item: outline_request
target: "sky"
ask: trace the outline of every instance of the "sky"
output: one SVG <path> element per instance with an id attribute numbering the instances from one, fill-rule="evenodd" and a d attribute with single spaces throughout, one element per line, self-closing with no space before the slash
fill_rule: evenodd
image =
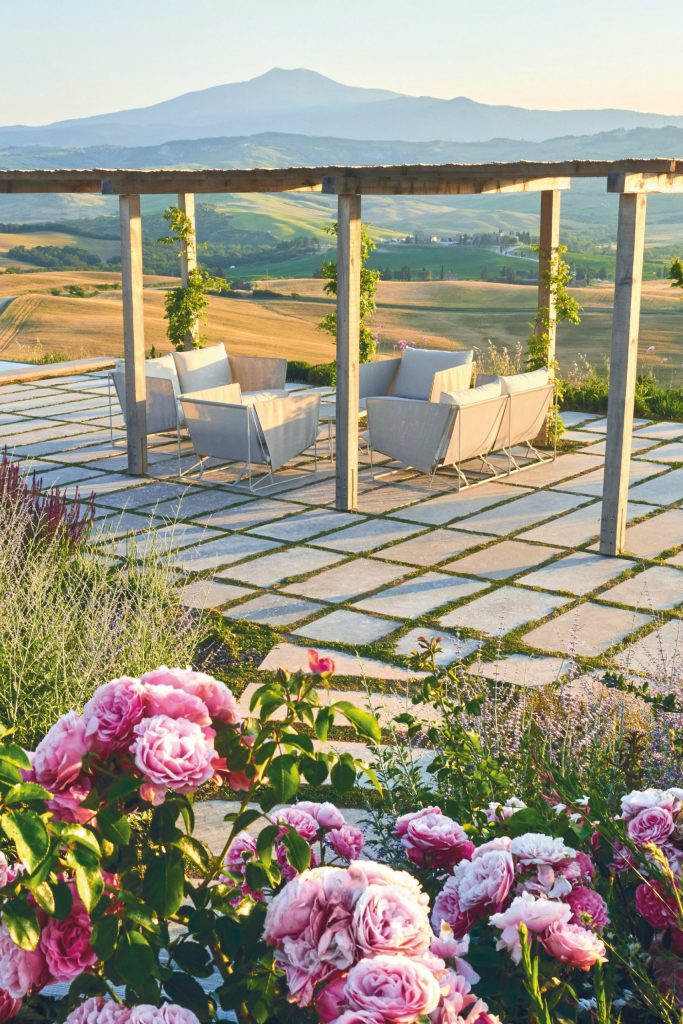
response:
<path id="1" fill-rule="evenodd" d="M 346 0 L 342 3 L 308 0 L 122 0 L 109 4 L 78 0 L 0 0 L 0 124 L 35 124 L 146 105 L 189 91 L 253 77 L 274 67 L 308 67 L 350 85 L 387 88 L 406 93 L 448 98 L 465 95 L 482 102 L 549 108 L 618 107 L 683 115 L 683 79 L 679 57 L 683 49 L 683 19 L 670 7 L 643 4 L 641 0 L 422 0 Z"/>

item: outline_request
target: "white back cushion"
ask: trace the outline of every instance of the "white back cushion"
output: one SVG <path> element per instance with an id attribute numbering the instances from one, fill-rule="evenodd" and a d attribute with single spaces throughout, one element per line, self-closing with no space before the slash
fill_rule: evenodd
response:
<path id="1" fill-rule="evenodd" d="M 173 386 L 174 395 L 177 399 L 180 393 L 180 386 L 173 356 L 170 352 L 167 355 L 153 359 L 149 359 L 145 361 L 145 373 L 146 377 L 170 380 Z"/>
<path id="2" fill-rule="evenodd" d="M 494 381 L 483 385 L 456 392 L 443 392 L 440 396 L 440 402 L 446 404 L 450 404 L 458 406 L 469 405 L 474 405 L 480 402 L 501 396 L 501 387 L 500 383 Z"/>
<path id="3" fill-rule="evenodd" d="M 549 374 L 547 368 L 543 368 L 538 370 L 520 374 L 500 377 L 500 385 L 503 394 L 512 394 L 526 391 L 544 386 L 549 383 Z"/>
<path id="4" fill-rule="evenodd" d="M 471 350 L 453 352 L 441 350 L 421 349 L 408 347 L 404 351 L 398 373 L 392 389 L 392 394 L 397 397 L 412 399 L 429 400 L 432 388 L 434 374 L 438 371 L 462 366 L 467 379 L 462 387 L 466 387 L 469 380 L 469 369 L 473 354 Z"/>
<path id="5" fill-rule="evenodd" d="M 220 343 L 209 347 L 185 352 L 176 352 L 172 354 L 179 380 L 181 393 L 194 392 L 214 387 L 231 384 L 232 378 L 229 361 L 224 345 Z"/>

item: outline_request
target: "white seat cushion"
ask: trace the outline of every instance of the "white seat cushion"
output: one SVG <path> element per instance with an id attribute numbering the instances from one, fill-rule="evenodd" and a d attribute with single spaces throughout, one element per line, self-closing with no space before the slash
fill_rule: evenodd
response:
<path id="1" fill-rule="evenodd" d="M 471 350 L 451 351 L 409 348 L 404 351 L 398 373 L 392 389 L 392 394 L 396 397 L 428 401 L 431 395 L 434 376 L 438 371 L 463 367 L 463 388 L 469 383 L 469 370 L 473 354 Z"/>
<path id="2" fill-rule="evenodd" d="M 220 343 L 209 347 L 185 352 L 173 352 L 173 358 L 178 375 L 182 394 L 199 391 L 232 383 L 232 376 L 229 361 L 224 345 Z"/>
<path id="3" fill-rule="evenodd" d="M 547 368 L 544 368 L 534 371 L 508 376 L 499 377 L 502 394 L 512 394 L 526 391 L 545 386 L 549 383 L 549 374 Z"/>
<path id="4" fill-rule="evenodd" d="M 443 392 L 440 396 L 440 402 L 444 404 L 449 404 L 458 406 L 471 405 L 475 405 L 483 401 L 493 399 L 501 396 L 501 384 L 495 381 L 457 392 Z"/>
<path id="5" fill-rule="evenodd" d="M 262 401 L 278 398 L 289 397 L 289 391 L 282 389 L 273 389 L 271 390 L 266 390 L 242 392 L 242 398 L 243 404 L 250 405 Z"/>

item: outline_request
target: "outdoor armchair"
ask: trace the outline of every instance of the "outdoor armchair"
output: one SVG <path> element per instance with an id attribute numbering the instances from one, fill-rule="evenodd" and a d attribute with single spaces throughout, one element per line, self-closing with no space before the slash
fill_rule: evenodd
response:
<path id="1" fill-rule="evenodd" d="M 547 368 L 509 376 L 478 375 L 477 383 L 499 383 L 503 394 L 507 394 L 509 399 L 505 420 L 502 424 L 496 442 L 496 450 L 504 449 L 515 469 L 521 468 L 514 456 L 513 447 L 525 446 L 528 454 L 539 462 L 548 461 L 535 446 L 538 438 L 543 435 L 555 399 L 555 382 L 549 378 Z M 553 459 L 556 452 L 557 432 L 554 428 L 553 435 Z"/>
<path id="2" fill-rule="evenodd" d="M 179 472 L 180 468 L 182 414 L 177 401 L 178 394 L 177 377 L 172 357 L 168 355 L 160 358 L 145 360 L 146 416 L 146 432 L 148 436 L 172 431 L 176 432 Z M 114 443 L 113 426 L 113 405 L 112 384 L 125 420 L 126 414 L 125 374 L 123 361 L 119 361 L 109 376 L 109 415 L 111 439 Z"/>
<path id="3" fill-rule="evenodd" d="M 441 393 L 448 391 L 461 391 L 469 388 L 471 382 L 473 350 L 451 351 L 413 348 L 408 347 L 402 357 L 362 364 L 359 373 L 359 392 L 362 409 L 369 397 L 387 397 L 434 402 L 438 403 Z"/>
<path id="4" fill-rule="evenodd" d="M 246 475 L 250 490 L 256 490 L 259 485 L 253 481 L 253 466 L 266 466 L 266 480 L 272 483 L 274 473 L 292 459 L 315 446 L 318 432 L 319 393 L 298 397 L 275 398 L 243 404 L 239 384 L 235 383 L 181 396 L 181 402 L 193 446 L 200 459 L 202 475 L 205 460 L 210 458 L 222 463 L 242 463 L 235 482 L 239 484 Z"/>
<path id="5" fill-rule="evenodd" d="M 287 359 L 252 356 L 228 356 L 224 344 L 220 343 L 209 347 L 172 353 L 179 381 L 180 394 L 194 393 L 209 388 L 239 383 L 244 396 L 265 397 L 285 397 L 287 393 L 285 389 Z"/>

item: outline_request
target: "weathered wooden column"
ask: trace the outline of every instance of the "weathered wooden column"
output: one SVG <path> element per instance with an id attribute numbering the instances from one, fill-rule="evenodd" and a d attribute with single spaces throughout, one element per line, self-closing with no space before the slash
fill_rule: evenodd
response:
<path id="1" fill-rule="evenodd" d="M 600 542 L 600 553 L 607 555 L 618 555 L 624 550 L 625 541 L 637 358 L 646 211 L 646 194 L 621 192 L 619 205 L 614 301 L 611 350 L 605 463 Z"/>
<path id="2" fill-rule="evenodd" d="M 125 417 L 126 423 L 129 473 L 137 475 L 145 474 L 147 470 L 145 352 L 144 335 L 142 241 L 141 208 L 140 195 L 119 195 L 124 339 L 125 397 L 126 404 Z"/>
<path id="3" fill-rule="evenodd" d="M 195 197 L 193 193 L 178 193 L 178 207 L 187 217 L 191 225 L 191 231 L 185 248 L 181 255 L 181 287 L 187 287 L 190 272 L 197 267 L 196 219 L 195 212 Z M 189 351 L 194 348 L 199 336 L 199 320 L 195 319 L 194 323 L 185 335 L 184 348 Z"/>
<path id="4" fill-rule="evenodd" d="M 547 309 L 548 313 L 547 333 L 549 338 L 548 361 L 551 376 L 554 376 L 554 367 L 557 327 L 555 293 L 551 285 L 550 277 L 554 268 L 560 236 L 560 218 L 561 190 L 543 190 L 541 194 L 540 217 L 539 261 L 538 310 Z M 546 328 L 539 315 L 537 322 L 537 333 L 544 333 Z"/>
<path id="5" fill-rule="evenodd" d="M 339 194 L 338 199 L 337 271 L 337 324 L 336 357 L 337 394 L 336 401 L 336 509 L 346 511 L 357 507 L 358 483 L 359 352 L 360 304 L 361 196 L 354 194 Z"/>

